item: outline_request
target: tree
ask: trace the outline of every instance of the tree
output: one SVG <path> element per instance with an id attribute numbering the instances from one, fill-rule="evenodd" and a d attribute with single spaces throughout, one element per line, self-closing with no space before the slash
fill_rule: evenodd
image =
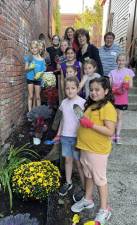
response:
<path id="1" fill-rule="evenodd" d="M 102 22 L 103 14 L 103 10 L 100 4 L 99 5 L 99 0 L 96 0 L 93 9 L 88 7 L 87 6 L 85 10 L 80 16 L 79 14 L 79 18 L 75 20 L 75 24 L 74 25 L 75 29 L 84 28 L 88 30 L 89 30 L 91 37 L 94 35 L 94 28 L 96 28 L 96 33 L 97 31 L 96 35 L 101 35 L 102 29 Z"/>
<path id="2" fill-rule="evenodd" d="M 60 8 L 59 1 L 56 2 L 56 7 L 54 9 L 54 14 L 55 28 L 55 33 L 59 35 L 60 33 L 61 23 L 61 19 Z"/>

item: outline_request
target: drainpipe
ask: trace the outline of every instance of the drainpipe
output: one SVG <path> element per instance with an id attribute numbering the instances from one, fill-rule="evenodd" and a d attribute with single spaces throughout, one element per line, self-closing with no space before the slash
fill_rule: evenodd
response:
<path id="1" fill-rule="evenodd" d="M 135 29 L 134 31 L 135 28 L 135 21 L 136 17 L 137 5 L 137 1 L 135 1 L 135 5 L 134 16 L 133 25 L 131 39 L 131 43 L 132 43 L 135 41 L 133 40 L 134 38 Z M 129 56 L 130 58 L 132 55 L 133 44 L 130 49 Z"/>
<path id="2" fill-rule="evenodd" d="M 109 4 L 108 13 L 107 19 L 108 17 L 107 21 L 106 32 L 108 31 L 109 20 L 111 8 L 112 2 L 112 0 L 109 0 Z"/>

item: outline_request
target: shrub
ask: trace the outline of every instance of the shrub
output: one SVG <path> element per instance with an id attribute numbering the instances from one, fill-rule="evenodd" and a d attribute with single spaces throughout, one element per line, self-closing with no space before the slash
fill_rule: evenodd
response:
<path id="1" fill-rule="evenodd" d="M 45 161 L 37 162 L 33 162 L 26 164 L 22 165 L 15 170 L 12 179 L 12 184 L 13 192 L 14 192 L 21 195 L 24 199 L 28 198 L 44 200 L 50 193 L 56 191 L 60 186 L 60 173 L 57 167 L 47 160 L 43 160 Z"/>
<path id="2" fill-rule="evenodd" d="M 20 147 L 10 146 L 5 153 L 0 147 L 0 185 L 5 193 L 7 190 L 9 194 L 10 206 L 11 210 L 12 208 L 12 197 L 11 182 L 11 178 L 14 170 L 20 166 L 21 164 L 28 163 L 32 161 L 32 158 L 38 159 L 38 155 L 39 156 L 36 152 L 32 150 L 27 148 L 27 144 L 25 145 Z"/>

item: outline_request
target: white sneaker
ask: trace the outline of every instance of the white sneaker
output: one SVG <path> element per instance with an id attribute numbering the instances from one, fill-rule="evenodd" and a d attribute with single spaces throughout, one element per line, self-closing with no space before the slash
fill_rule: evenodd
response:
<path id="1" fill-rule="evenodd" d="M 100 222 L 100 224 L 105 224 L 107 220 L 108 221 L 109 220 L 112 214 L 110 209 L 108 208 L 109 209 L 104 210 L 106 209 L 99 209 L 99 211 L 96 215 L 95 220 L 96 221 Z"/>
<path id="2" fill-rule="evenodd" d="M 72 205 L 71 210 L 76 213 L 78 213 L 85 209 L 90 209 L 94 207 L 94 202 L 91 200 L 87 200 L 83 197 L 81 200 Z"/>

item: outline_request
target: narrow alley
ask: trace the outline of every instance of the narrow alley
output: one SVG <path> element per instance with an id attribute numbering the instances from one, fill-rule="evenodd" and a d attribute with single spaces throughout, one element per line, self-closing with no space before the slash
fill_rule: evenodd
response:
<path id="1" fill-rule="evenodd" d="M 0 0 L 0 203 L 0 225 L 116 225 L 137 225 L 137 109 L 137 0 L 17 0 Z M 80 193 L 77 200 L 74 196 Z"/>

